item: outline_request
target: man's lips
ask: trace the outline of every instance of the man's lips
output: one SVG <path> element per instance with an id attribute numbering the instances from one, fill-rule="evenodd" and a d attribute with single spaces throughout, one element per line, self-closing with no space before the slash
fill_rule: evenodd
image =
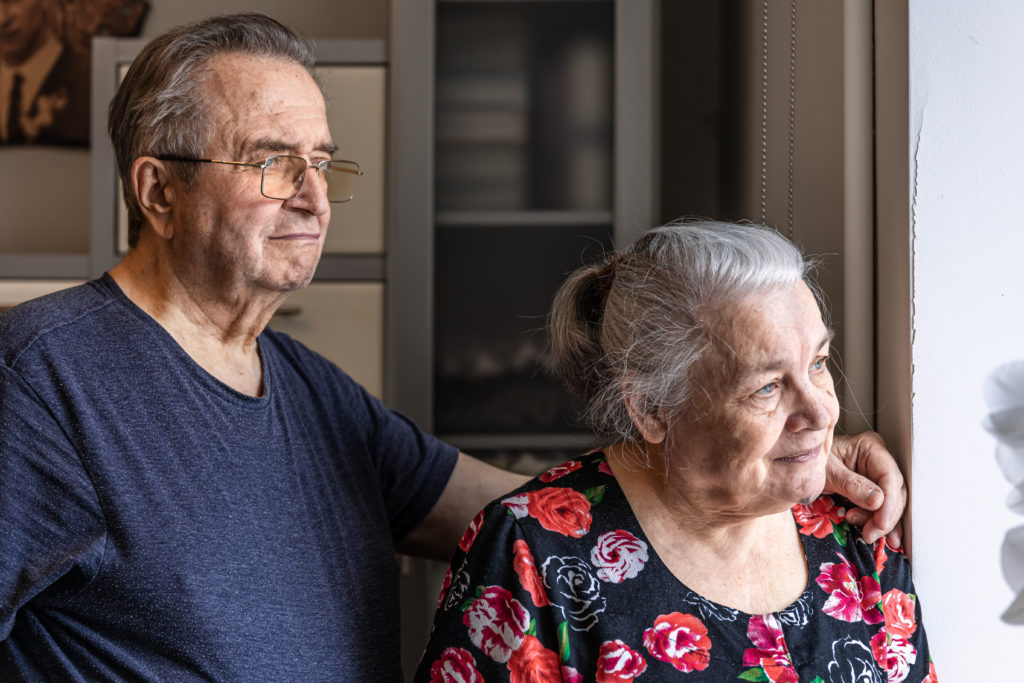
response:
<path id="1" fill-rule="evenodd" d="M 272 240 L 282 240 L 286 241 L 291 240 L 318 240 L 320 235 L 317 233 L 288 233 L 290 234 L 273 235 L 269 238 Z"/>

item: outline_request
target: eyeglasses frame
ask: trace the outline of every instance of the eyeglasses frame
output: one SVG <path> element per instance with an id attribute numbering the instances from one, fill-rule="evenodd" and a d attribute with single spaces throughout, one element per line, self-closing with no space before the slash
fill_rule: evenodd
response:
<path id="1" fill-rule="evenodd" d="M 331 169 L 356 175 L 357 177 L 364 175 L 358 163 L 350 160 L 328 159 L 312 164 L 307 163 L 302 175 L 302 181 L 293 196 L 285 198 L 271 197 L 264 192 L 265 173 L 272 160 L 284 157 L 298 159 L 305 162 L 305 158 L 294 155 L 270 155 L 262 163 L 186 157 L 177 155 L 162 154 L 154 156 L 157 160 L 191 163 L 209 163 L 261 168 L 261 177 L 260 192 L 265 198 L 281 201 L 286 201 L 298 196 L 305 181 L 305 173 L 310 169 L 315 169 L 319 172 L 323 170 L 321 165 L 331 163 L 339 163 L 352 164 L 356 169 L 341 168 Z M 347 199 L 339 200 L 328 200 L 332 203 L 343 203 L 351 200 L 354 195 L 350 195 Z"/>

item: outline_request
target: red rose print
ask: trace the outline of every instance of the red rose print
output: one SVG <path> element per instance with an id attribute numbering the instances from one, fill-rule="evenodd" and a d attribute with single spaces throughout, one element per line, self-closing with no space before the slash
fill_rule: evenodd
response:
<path id="1" fill-rule="evenodd" d="M 631 648 L 622 641 L 617 639 L 613 641 L 606 641 L 601 645 L 598 659 L 596 679 L 597 683 L 629 683 L 646 670 L 647 664 L 642 655 Z"/>
<path id="2" fill-rule="evenodd" d="M 887 544 L 884 537 L 875 542 L 873 556 L 876 573 L 880 576 L 884 569 L 887 558 L 886 548 Z"/>
<path id="3" fill-rule="evenodd" d="M 800 532 L 804 535 L 812 535 L 817 538 L 824 538 L 833 533 L 835 525 L 841 523 L 845 516 L 845 509 L 837 506 L 830 497 L 824 496 L 818 498 L 809 505 L 799 504 L 793 507 L 794 516 L 800 527 Z"/>
<path id="4" fill-rule="evenodd" d="M 929 661 L 929 673 L 927 677 L 921 683 L 938 683 L 937 673 L 935 667 L 934 662 Z"/>
<path id="5" fill-rule="evenodd" d="M 887 682 L 892 683 L 900 683 L 906 679 L 910 672 L 910 668 L 916 661 L 917 651 L 906 639 L 890 637 L 883 628 L 871 639 L 871 649 L 875 659 L 887 672 Z"/>
<path id="6" fill-rule="evenodd" d="M 756 647 L 744 650 L 743 665 L 760 667 L 771 683 L 798 683 L 799 677 L 792 665 L 791 659 L 780 623 L 773 614 L 752 616 L 748 623 L 747 636 Z"/>
<path id="7" fill-rule="evenodd" d="M 484 512 L 482 509 L 470 523 L 457 546 L 464 552 L 468 552 L 480 530 L 484 519 Z"/>
<path id="8" fill-rule="evenodd" d="M 821 572 L 815 581 L 830 596 L 821 610 L 834 618 L 851 623 L 863 620 L 870 625 L 882 622 L 884 618 L 877 605 L 881 598 L 880 587 L 877 580 L 872 576 L 859 577 L 855 568 L 840 554 L 841 563 L 823 563 L 820 567 Z"/>
<path id="9" fill-rule="evenodd" d="M 451 584 L 452 576 L 451 568 L 449 567 L 446 572 L 441 590 L 437 600 L 436 610 L 440 608 L 444 599 L 446 593 Z"/>
<path id="10" fill-rule="evenodd" d="M 550 487 L 529 493 L 528 513 L 537 519 L 541 526 L 550 531 L 577 538 L 581 537 L 588 532 L 591 524 L 590 502 L 581 493 L 567 488 Z"/>
<path id="11" fill-rule="evenodd" d="M 697 618 L 692 615 L 676 612 L 659 616 L 655 621 L 653 627 L 645 630 L 643 638 L 645 646 L 653 657 L 673 665 L 677 670 L 688 673 L 695 670 L 702 671 L 709 665 L 711 642 L 707 635 L 707 629 Z"/>
<path id="12" fill-rule="evenodd" d="M 463 623 L 467 625 L 470 641 L 497 662 L 506 663 L 514 651 L 519 648 L 529 624 L 528 612 L 518 600 L 514 599 L 509 591 L 499 586 L 491 586 L 484 589 L 463 615 Z"/>
<path id="13" fill-rule="evenodd" d="M 614 474 L 607 462 L 603 461 L 598 465 L 598 471 L 614 477 Z"/>
<path id="14" fill-rule="evenodd" d="M 620 583 L 624 580 L 636 577 L 643 568 L 648 560 L 647 544 L 623 529 L 604 533 L 598 538 L 590 556 L 591 562 L 597 569 L 597 578 L 612 583 Z"/>
<path id="15" fill-rule="evenodd" d="M 526 636 L 521 645 L 512 655 L 508 662 L 508 667 L 510 674 L 510 683 L 562 683 L 561 665 L 557 653 L 544 647 L 535 636 Z"/>
<path id="16" fill-rule="evenodd" d="M 513 544 L 514 558 L 514 569 L 524 590 L 529 593 L 534 604 L 539 607 L 549 604 L 549 600 L 544 590 L 543 584 L 536 566 L 535 561 L 527 543 L 520 539 Z"/>
<path id="17" fill-rule="evenodd" d="M 885 625 L 885 630 L 891 637 L 908 639 L 913 634 L 917 627 L 916 620 L 915 603 L 911 596 L 897 589 L 892 589 L 883 596 L 882 601 Z"/>
<path id="18" fill-rule="evenodd" d="M 564 476 L 582 467 L 582 463 L 574 460 L 562 464 L 552 468 L 543 473 L 538 477 L 540 481 L 548 483 Z"/>
<path id="19" fill-rule="evenodd" d="M 484 679 L 475 666 L 475 661 L 470 653 L 464 649 L 450 646 L 441 653 L 441 657 L 432 664 L 430 669 L 431 683 L 483 683 Z"/>

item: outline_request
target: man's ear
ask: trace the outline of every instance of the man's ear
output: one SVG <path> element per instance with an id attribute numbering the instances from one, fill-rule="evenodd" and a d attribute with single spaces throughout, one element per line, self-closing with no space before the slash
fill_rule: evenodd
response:
<path id="1" fill-rule="evenodd" d="M 667 433 L 667 424 L 661 415 L 659 411 L 652 411 L 646 404 L 645 396 L 631 392 L 624 397 L 626 408 L 631 420 L 638 430 L 645 441 L 650 444 L 660 444 L 665 440 Z"/>
<path id="2" fill-rule="evenodd" d="M 152 157 L 144 156 L 136 159 L 131 168 L 130 177 L 133 191 L 146 221 L 160 237 L 170 240 L 173 236 L 173 225 L 170 219 L 175 197 L 175 188 L 172 175 L 166 163 Z"/>

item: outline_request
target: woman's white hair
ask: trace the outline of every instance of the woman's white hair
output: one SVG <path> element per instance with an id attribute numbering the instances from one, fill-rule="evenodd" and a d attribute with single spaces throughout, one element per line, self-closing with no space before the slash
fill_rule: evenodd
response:
<path id="1" fill-rule="evenodd" d="M 819 296 L 808 276 L 813 266 L 792 243 L 772 229 L 757 225 L 706 221 L 675 222 L 650 230 L 623 252 L 607 254 L 602 261 L 580 268 L 568 277 L 556 295 L 549 320 L 550 369 L 584 403 L 583 418 L 599 437 L 610 440 L 642 440 L 626 409 L 627 395 L 642 414 L 674 415 L 688 407 L 697 390 L 694 377 L 712 344 L 711 324 L 716 310 L 724 304 L 738 301 L 755 292 L 803 281 Z"/>

